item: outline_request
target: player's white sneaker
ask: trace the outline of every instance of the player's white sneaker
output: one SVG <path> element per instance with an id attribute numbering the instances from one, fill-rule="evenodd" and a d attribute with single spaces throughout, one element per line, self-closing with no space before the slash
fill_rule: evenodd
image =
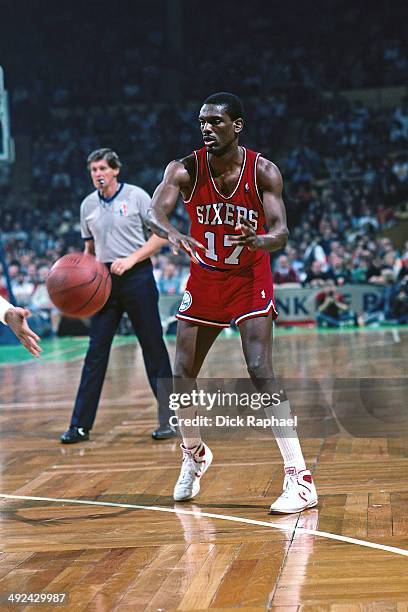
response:
<path id="1" fill-rule="evenodd" d="M 208 446 L 201 442 L 198 446 L 192 449 L 188 449 L 182 444 L 180 445 L 183 452 L 183 460 L 180 475 L 175 486 L 173 496 L 175 501 L 184 501 L 192 499 L 199 493 L 200 487 L 200 479 L 212 463 L 212 453 Z"/>
<path id="2" fill-rule="evenodd" d="M 296 473 L 293 468 L 288 468 L 285 474 L 283 488 L 283 492 L 275 502 L 270 506 L 270 513 L 295 513 L 316 506 L 318 502 L 318 498 L 315 486 L 310 471 L 306 470 Z"/>

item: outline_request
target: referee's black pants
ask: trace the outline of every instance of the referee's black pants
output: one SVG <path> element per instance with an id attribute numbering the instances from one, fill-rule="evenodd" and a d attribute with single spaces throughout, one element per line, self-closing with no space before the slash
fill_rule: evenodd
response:
<path id="1" fill-rule="evenodd" d="M 136 265 L 121 276 L 112 274 L 112 289 L 111 294 L 103 309 L 91 318 L 90 340 L 84 364 L 71 422 L 71 426 L 91 429 L 95 418 L 107 367 L 112 341 L 124 312 L 127 312 L 142 349 L 143 357 L 150 385 L 158 401 L 158 413 L 160 425 L 166 425 L 172 413 L 168 406 L 168 396 L 167 381 L 171 383 L 172 373 L 168 353 L 163 338 L 162 328 L 158 308 L 158 292 L 154 278 L 150 258 Z M 164 384 L 157 385 L 159 379 L 164 379 Z"/>

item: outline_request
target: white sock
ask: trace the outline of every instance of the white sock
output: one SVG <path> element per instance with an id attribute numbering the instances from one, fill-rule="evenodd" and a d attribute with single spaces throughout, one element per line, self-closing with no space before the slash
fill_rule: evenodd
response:
<path id="1" fill-rule="evenodd" d="M 191 449 L 199 445 L 201 441 L 200 429 L 198 425 L 186 425 L 184 420 L 188 419 L 193 420 L 197 415 L 197 408 L 194 406 L 189 406 L 178 409 L 177 413 L 178 421 L 178 426 L 183 439 L 183 444 L 186 448 Z"/>
<path id="2" fill-rule="evenodd" d="M 295 468 L 297 473 L 306 469 L 306 466 L 295 426 L 282 426 L 273 424 L 272 429 L 284 462 L 285 471 L 291 468 Z M 265 407 L 265 412 L 268 418 L 283 419 L 287 420 L 293 418 L 290 407 L 289 401 L 285 400 L 278 405 Z"/>

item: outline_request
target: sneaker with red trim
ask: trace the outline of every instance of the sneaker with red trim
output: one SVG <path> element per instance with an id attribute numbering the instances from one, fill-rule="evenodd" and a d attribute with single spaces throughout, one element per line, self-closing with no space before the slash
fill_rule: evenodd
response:
<path id="1" fill-rule="evenodd" d="M 212 460 L 212 453 L 208 446 L 201 442 L 198 446 L 191 449 L 186 448 L 182 443 L 180 446 L 183 452 L 183 461 L 179 478 L 175 486 L 173 496 L 175 501 L 186 501 L 194 498 L 200 492 L 200 480 L 211 464 Z"/>
<path id="2" fill-rule="evenodd" d="M 275 502 L 270 506 L 270 513 L 295 513 L 316 506 L 318 502 L 318 498 L 315 486 L 310 471 L 304 470 L 297 473 L 294 468 L 286 468 L 283 488 L 283 492 Z"/>

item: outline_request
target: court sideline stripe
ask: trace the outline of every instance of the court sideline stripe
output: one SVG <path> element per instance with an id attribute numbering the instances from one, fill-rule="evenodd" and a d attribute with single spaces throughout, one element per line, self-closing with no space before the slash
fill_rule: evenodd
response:
<path id="1" fill-rule="evenodd" d="M 386 545 L 371 542 L 327 532 L 310 529 L 302 527 L 287 527 L 274 523 L 226 515 L 222 515 L 211 513 L 170 508 L 111 502 L 103 502 L 87 500 L 78 500 L 59 498 L 55 498 L 32 496 L 26 496 L 0 493 L 0 498 L 9 499 L 16 499 L 36 501 L 45 501 L 72 504 L 102 506 L 144 510 L 190 515 L 196 518 L 204 517 L 260 526 L 286 531 L 294 531 L 343 542 L 393 553 L 408 557 L 408 550 Z"/>

